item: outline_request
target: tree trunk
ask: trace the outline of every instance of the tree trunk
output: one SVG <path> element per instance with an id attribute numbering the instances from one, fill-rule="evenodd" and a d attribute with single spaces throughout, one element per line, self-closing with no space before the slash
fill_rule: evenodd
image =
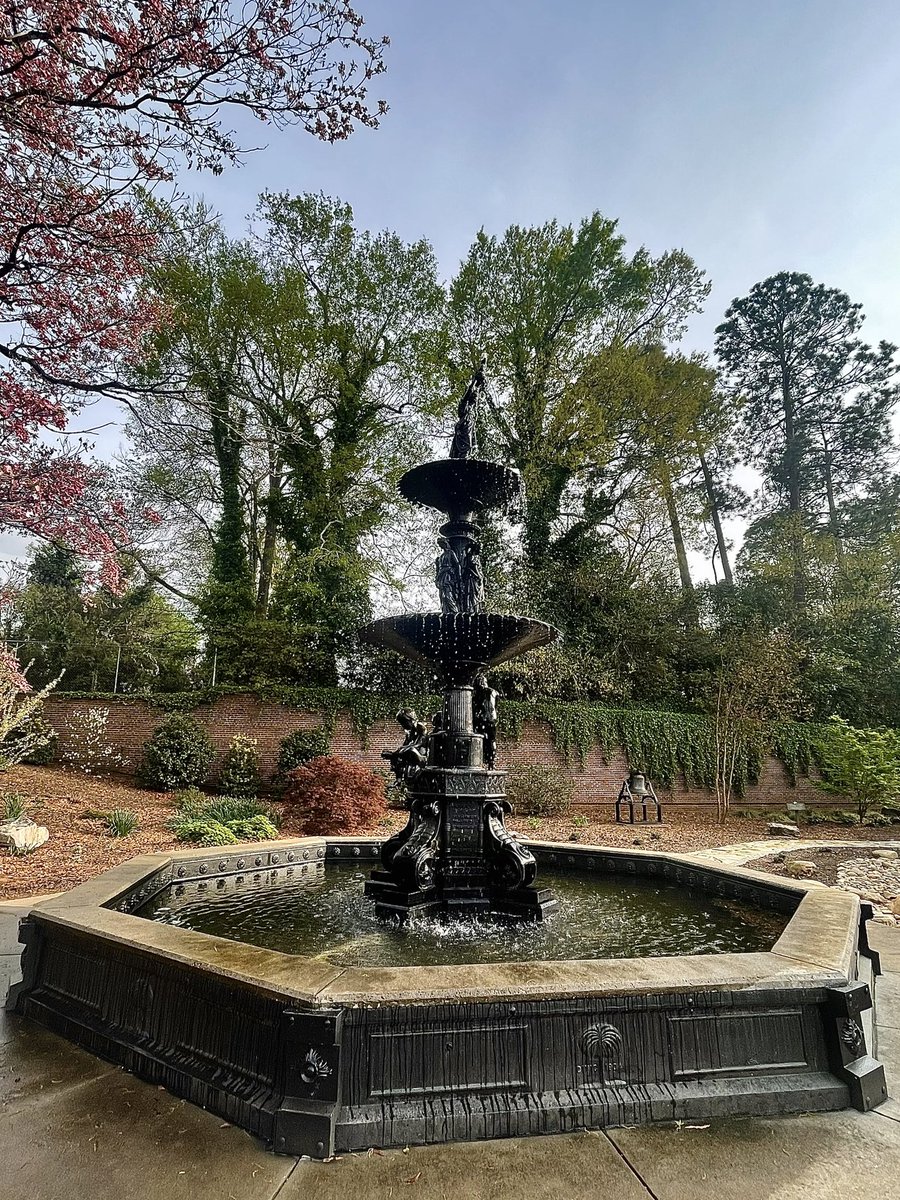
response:
<path id="1" fill-rule="evenodd" d="M 256 614 L 261 617 L 267 617 L 270 600 L 277 545 L 278 529 L 278 501 L 280 497 L 280 485 L 278 471 L 273 463 L 268 478 L 268 492 L 265 504 L 265 519 L 262 548 L 260 560 L 256 604 Z"/>
<path id="2" fill-rule="evenodd" d="M 787 470 L 793 576 L 793 599 L 798 610 L 803 611 L 806 606 L 806 586 L 804 562 L 802 496 L 801 481 L 802 477 L 801 444 L 797 427 L 793 391 L 786 361 L 782 356 L 782 393 L 784 412 L 785 450 L 785 463 Z"/>
<path id="3" fill-rule="evenodd" d="M 819 425 L 823 448 L 826 495 L 828 511 L 828 526 L 833 542 L 838 563 L 843 565 L 843 546 L 834 491 L 832 464 L 832 457 L 825 430 L 820 421 Z"/>
<path id="4" fill-rule="evenodd" d="M 215 380 L 210 399 L 211 432 L 217 462 L 222 498 L 221 516 L 216 530 L 212 574 L 217 583 L 249 583 L 249 563 L 245 541 L 245 525 L 240 483 L 242 440 L 235 427 L 226 384 L 221 380 Z"/>
<path id="5" fill-rule="evenodd" d="M 734 582 L 728 552 L 728 547 L 723 531 L 713 476 L 704 453 L 698 448 L 699 460 L 702 472 L 708 505 L 715 533 L 716 541 L 725 581 L 729 586 L 733 586 Z"/>
<path id="6" fill-rule="evenodd" d="M 671 477 L 667 467 L 663 466 L 660 471 L 660 483 L 670 522 L 682 589 L 684 593 L 691 597 L 695 595 L 689 567 L 683 533 L 677 509 Z"/>

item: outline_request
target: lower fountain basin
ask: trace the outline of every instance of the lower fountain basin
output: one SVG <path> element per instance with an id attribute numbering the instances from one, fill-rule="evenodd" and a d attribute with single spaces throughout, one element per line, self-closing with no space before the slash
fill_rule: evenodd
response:
<path id="1" fill-rule="evenodd" d="M 673 888 L 703 900 L 701 912 L 729 901 L 786 924 L 770 949 L 633 957 L 579 957 L 411 966 L 341 965 L 332 955 L 294 954 L 137 916 L 168 888 L 185 887 L 184 895 L 227 897 L 241 877 L 264 895 L 294 873 L 315 873 L 336 863 L 370 864 L 381 848 L 374 839 L 303 839 L 142 856 L 32 910 L 22 924 L 23 980 L 10 991 L 10 1007 L 95 1052 L 263 1137 L 279 1152 L 320 1157 L 369 1147 L 521 1135 L 654 1121 L 876 1106 L 886 1095 L 883 1070 L 867 1051 L 864 1013 L 871 1005 L 868 985 L 858 979 L 860 905 L 851 894 L 662 853 L 530 843 L 542 870 L 618 888 L 626 900 L 636 890 Z M 623 903 L 622 912 L 640 926 L 640 913 Z"/>
<path id="2" fill-rule="evenodd" d="M 412 914 L 404 921 L 378 919 L 371 900 L 363 891 L 367 873 L 348 864 L 340 866 L 321 862 L 223 878 L 212 890 L 201 881 L 193 884 L 170 884 L 137 910 L 137 916 L 286 953 L 308 956 L 346 967 L 458 965 L 549 960 L 616 958 L 771 950 L 787 923 L 787 914 L 728 897 L 692 892 L 675 883 L 638 876 L 623 879 L 586 870 L 541 870 L 541 886 L 551 888 L 559 907 L 544 921 L 526 921 L 468 914 L 447 919 Z"/>

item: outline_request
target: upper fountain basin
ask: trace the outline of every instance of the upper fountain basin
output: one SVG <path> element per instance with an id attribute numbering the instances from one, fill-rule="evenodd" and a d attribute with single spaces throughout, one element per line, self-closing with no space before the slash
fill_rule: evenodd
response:
<path id="1" fill-rule="evenodd" d="M 518 471 L 503 464 L 481 459 L 468 458 L 464 459 L 442 459 L 422 464 L 405 473 L 398 482 L 398 489 L 406 499 L 448 514 L 461 514 L 505 506 L 516 500 L 521 491 L 521 479 Z"/>
<path id="2" fill-rule="evenodd" d="M 487 613 L 471 613 L 447 615 L 436 612 L 383 618 L 363 627 L 360 631 L 361 640 L 370 644 L 395 650 L 413 660 L 440 669 L 447 683 L 454 685 L 469 684 L 477 673 L 517 655 L 555 641 L 561 633 L 550 625 L 525 617 Z"/>

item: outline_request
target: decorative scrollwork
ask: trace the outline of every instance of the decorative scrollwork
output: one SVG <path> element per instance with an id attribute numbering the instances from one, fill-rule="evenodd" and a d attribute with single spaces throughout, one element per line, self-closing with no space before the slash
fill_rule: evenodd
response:
<path id="1" fill-rule="evenodd" d="M 864 1031 L 858 1022 L 853 1019 L 846 1019 L 841 1024 L 839 1035 L 841 1041 L 851 1053 L 858 1055 L 864 1044 Z"/>
<path id="2" fill-rule="evenodd" d="M 308 1085 L 316 1085 L 333 1074 L 333 1068 L 315 1048 L 310 1048 L 303 1061 L 300 1072 L 301 1080 Z"/>
<path id="3" fill-rule="evenodd" d="M 489 801 L 484 807 L 485 824 L 484 828 L 485 844 L 493 875 L 498 885 L 505 890 L 510 891 L 529 886 L 536 878 L 536 862 L 533 856 L 505 826 L 505 812 L 510 809 L 507 801 Z"/>

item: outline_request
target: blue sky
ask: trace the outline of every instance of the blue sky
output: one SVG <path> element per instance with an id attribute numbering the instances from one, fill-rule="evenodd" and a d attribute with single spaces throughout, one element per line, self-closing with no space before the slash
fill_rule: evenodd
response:
<path id="1" fill-rule="evenodd" d="M 196 177 L 181 181 L 189 190 L 202 192 L 238 233 L 260 189 L 322 190 L 351 202 L 361 224 L 432 240 L 444 275 L 451 275 L 480 225 L 498 233 L 512 222 L 575 221 L 595 209 L 617 219 L 630 245 L 646 244 L 654 252 L 682 245 L 705 270 L 715 286 L 705 314 L 691 326 L 689 347 L 710 350 L 713 330 L 730 300 L 778 269 L 802 270 L 864 303 L 867 336 L 900 341 L 900 4 L 893 0 L 668 0 L 357 0 L 372 33 L 389 33 L 388 71 L 374 86 L 392 107 L 378 131 L 359 130 L 346 144 L 325 147 L 298 130 L 277 133 L 253 123 L 241 128 L 255 145 L 271 140 L 241 168 L 217 179 Z"/>
<path id="2" fill-rule="evenodd" d="M 205 196 L 237 235 L 261 190 L 323 191 L 351 202 L 360 225 L 432 240 L 444 277 L 451 277 L 480 225 L 498 234 L 510 223 L 575 222 L 595 209 L 617 220 L 632 249 L 643 243 L 654 253 L 681 246 L 705 269 L 714 286 L 706 311 L 689 329 L 685 347 L 710 352 L 715 328 L 730 300 L 776 270 L 804 270 L 823 283 L 841 287 L 864 306 L 868 339 L 900 340 L 900 0 L 509 0 L 356 0 L 372 35 L 389 34 L 388 72 L 375 81 L 372 93 L 392 106 L 378 131 L 359 130 L 345 144 L 323 145 L 298 129 L 279 132 L 249 119 L 238 127 L 245 145 L 264 146 L 222 177 L 186 173 L 179 182 L 186 192 Z M 119 441 L 118 414 L 104 403 L 83 414 L 78 428 L 110 422 L 96 437 L 97 454 L 110 455 Z M 0 553 L 20 553 L 20 539 L 0 537 Z"/>

